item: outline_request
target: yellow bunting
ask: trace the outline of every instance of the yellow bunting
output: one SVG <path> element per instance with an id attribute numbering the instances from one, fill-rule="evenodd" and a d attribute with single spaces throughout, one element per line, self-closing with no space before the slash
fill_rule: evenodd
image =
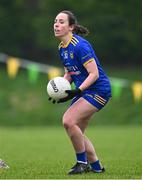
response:
<path id="1" fill-rule="evenodd" d="M 134 100 L 137 102 L 141 100 L 142 98 L 142 82 L 135 82 L 134 84 L 133 82 L 132 89 L 134 97 Z"/>
<path id="2" fill-rule="evenodd" d="M 7 72 L 10 78 L 13 78 L 11 79 L 15 78 L 18 72 L 18 71 L 20 64 L 19 59 L 18 58 L 10 57 L 9 59 L 8 57 L 7 64 Z"/>
<path id="3" fill-rule="evenodd" d="M 58 68 L 50 68 L 48 72 L 48 78 L 49 80 L 53 78 L 58 76 L 62 76 L 62 73 L 60 69 Z"/>

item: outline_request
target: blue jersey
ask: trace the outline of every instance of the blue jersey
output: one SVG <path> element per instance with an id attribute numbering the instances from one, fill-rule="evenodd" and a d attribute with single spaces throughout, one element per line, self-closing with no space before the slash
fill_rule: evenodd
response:
<path id="1" fill-rule="evenodd" d="M 88 41 L 81 37 L 75 34 L 73 34 L 73 35 L 68 43 L 67 43 L 65 47 L 61 42 L 59 46 L 59 52 L 61 60 L 63 65 L 70 75 L 77 88 L 80 86 L 87 77 L 89 75 L 85 67 L 84 67 L 87 63 L 91 61 L 95 61 L 97 65 L 99 73 L 99 78 L 86 90 L 90 90 L 95 89 L 95 91 L 104 93 L 108 93 L 111 94 L 111 91 L 110 82 L 107 76 L 103 70 L 97 57 L 91 45 Z"/>

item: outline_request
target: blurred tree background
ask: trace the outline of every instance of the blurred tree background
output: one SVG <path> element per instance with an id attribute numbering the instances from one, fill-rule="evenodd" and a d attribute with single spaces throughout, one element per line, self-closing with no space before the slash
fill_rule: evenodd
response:
<path id="1" fill-rule="evenodd" d="M 17 125 L 29 125 L 62 124 L 59 120 L 67 107 L 68 103 L 61 106 L 57 105 L 52 105 L 48 100 L 46 89 L 46 86 L 50 76 L 47 77 L 47 69 L 38 76 L 38 66 L 34 71 L 30 69 L 30 65 L 25 70 L 17 69 L 18 74 L 12 79 L 10 77 L 8 71 L 8 65 L 10 70 L 11 69 L 9 57 L 11 56 L 29 60 L 29 62 L 38 62 L 50 65 L 62 66 L 58 55 L 58 47 L 59 41 L 54 37 L 53 28 L 54 19 L 59 12 L 63 10 L 71 10 L 77 17 L 79 24 L 85 26 L 90 30 L 90 34 L 86 37 L 94 47 L 101 62 L 105 67 L 106 72 L 110 77 L 114 77 L 112 84 L 112 94 L 113 98 L 106 108 L 99 114 L 94 117 L 98 119 L 97 124 L 142 124 L 142 113 L 141 109 L 142 101 L 142 78 L 141 74 L 142 70 L 142 48 L 141 43 L 142 37 L 141 33 L 142 29 L 141 13 L 142 1 L 138 0 L 116 0 L 57 0 L 0 0 L 0 52 L 9 55 L 5 57 L 6 63 L 6 67 L 1 64 L 0 73 L 0 118 L 0 125 L 6 126 Z M 53 68 L 52 70 L 56 72 L 58 70 Z M 48 70 L 48 76 L 50 73 L 49 68 Z M 47 68 L 44 64 L 43 67 Z"/>
<path id="2" fill-rule="evenodd" d="M 75 13 L 80 24 L 84 25 L 90 30 L 90 34 L 87 38 L 94 46 L 98 55 L 100 58 L 102 63 L 108 65 L 136 65 L 136 66 L 142 64 L 142 48 L 141 44 L 142 36 L 141 34 L 142 30 L 141 11 L 142 5 L 142 1 L 138 0 L 116 0 L 118 1 L 110 0 L 66 0 L 0 0 L 0 51 L 10 55 L 29 59 L 42 62 L 48 64 L 60 65 L 57 49 L 58 45 L 58 41 L 54 38 L 53 29 L 53 24 L 55 16 L 62 10 L 70 10 Z"/>

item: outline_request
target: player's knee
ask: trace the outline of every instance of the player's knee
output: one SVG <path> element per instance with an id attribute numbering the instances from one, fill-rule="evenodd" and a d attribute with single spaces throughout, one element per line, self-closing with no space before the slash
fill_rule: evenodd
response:
<path id="1" fill-rule="evenodd" d="M 68 120 L 63 120 L 63 125 L 65 129 L 69 129 L 72 125 L 71 124 Z"/>
<path id="2" fill-rule="evenodd" d="M 72 122 L 70 117 L 65 115 L 63 117 L 63 122 L 62 120 L 64 128 L 67 129 L 71 128 L 72 126 Z"/>

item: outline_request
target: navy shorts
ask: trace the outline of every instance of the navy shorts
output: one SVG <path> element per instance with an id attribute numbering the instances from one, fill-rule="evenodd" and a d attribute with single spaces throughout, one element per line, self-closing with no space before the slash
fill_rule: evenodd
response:
<path id="1" fill-rule="evenodd" d="M 77 97 L 73 98 L 71 105 L 74 103 L 81 97 L 88 101 L 88 102 L 94 106 L 99 110 L 100 110 L 106 105 L 109 100 L 111 96 L 109 93 L 98 93 L 94 91 L 93 92 L 91 91 L 89 92 L 88 90 L 87 92 L 83 92 L 80 96 L 75 96 Z"/>

